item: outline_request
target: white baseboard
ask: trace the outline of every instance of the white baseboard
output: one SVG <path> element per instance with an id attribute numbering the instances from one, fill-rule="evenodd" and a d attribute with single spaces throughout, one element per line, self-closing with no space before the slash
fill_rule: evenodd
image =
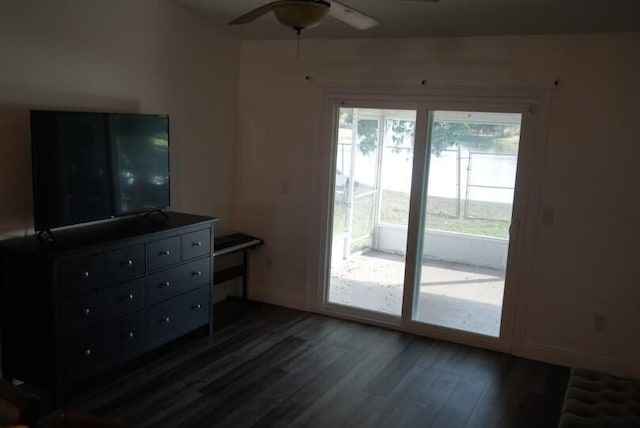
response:
<path id="1" fill-rule="evenodd" d="M 611 359 L 589 355 L 569 349 L 532 342 L 525 342 L 518 351 L 514 351 L 514 355 L 539 361 L 571 367 L 585 368 L 606 373 L 616 376 L 628 378 L 640 379 L 640 361 L 634 362 Z"/>

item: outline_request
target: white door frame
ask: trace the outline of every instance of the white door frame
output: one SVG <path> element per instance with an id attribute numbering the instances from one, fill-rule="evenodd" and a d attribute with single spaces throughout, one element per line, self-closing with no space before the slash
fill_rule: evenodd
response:
<path id="1" fill-rule="evenodd" d="M 309 242 L 309 254 L 320 254 L 317 259 L 311 257 L 308 264 L 307 307 L 315 312 L 369 323 L 412 333 L 507 352 L 521 353 L 524 343 L 535 239 L 542 196 L 546 130 L 550 90 L 534 88 L 480 88 L 440 87 L 425 89 L 419 94 L 391 89 L 326 90 L 324 97 L 322 127 L 315 149 L 314 164 L 315 216 L 312 223 L 318 225 Z M 512 218 L 519 223 L 512 236 L 509 251 L 500 337 L 499 339 L 417 322 L 411 319 L 414 291 L 421 244 L 418 240 L 421 223 L 422 196 L 426 193 L 427 137 L 428 113 L 435 110 L 449 110 L 518 113 L 522 113 L 522 125 Z M 394 316 L 328 303 L 326 294 L 331 258 L 331 235 L 335 172 L 335 147 L 337 140 L 337 112 L 340 107 L 391 109 L 417 109 L 412 192 L 409 219 L 403 310 L 400 318 Z"/>

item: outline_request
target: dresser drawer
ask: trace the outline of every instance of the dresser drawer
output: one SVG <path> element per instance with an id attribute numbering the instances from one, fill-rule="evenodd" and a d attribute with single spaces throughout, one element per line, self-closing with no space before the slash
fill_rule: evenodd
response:
<path id="1" fill-rule="evenodd" d="M 182 239 L 183 251 L 183 260 L 186 260 L 209 254 L 211 251 L 211 229 L 205 229 L 183 235 Z"/>
<path id="2" fill-rule="evenodd" d="M 210 298 L 210 291 L 209 287 L 205 286 L 153 306 L 147 310 L 147 322 L 148 350 L 162 344 L 209 322 Z"/>
<path id="3" fill-rule="evenodd" d="M 172 265 L 181 261 L 181 239 L 178 235 L 174 237 L 168 238 L 152 242 L 149 245 L 149 251 L 148 255 L 149 265 L 149 269 L 152 270 Z"/>
<path id="4" fill-rule="evenodd" d="M 63 338 L 62 344 L 63 350 L 63 375 L 65 379 L 71 379 L 88 375 L 114 363 L 129 359 L 143 352 L 145 348 L 144 311 L 142 310 L 115 320 L 92 329 L 86 329 Z"/>
<path id="5" fill-rule="evenodd" d="M 88 327 L 112 319 L 116 318 L 144 307 L 144 292 L 145 282 L 144 277 L 95 292 L 64 301 L 61 306 L 61 321 L 63 333 L 69 333 L 78 329 Z"/>
<path id="6" fill-rule="evenodd" d="M 147 288 L 148 303 L 153 304 L 168 299 L 198 287 L 210 283 L 211 257 L 201 259 L 191 262 L 169 269 L 152 274 L 148 277 Z"/>
<path id="7" fill-rule="evenodd" d="M 134 246 L 108 252 L 107 255 L 107 278 L 108 282 L 116 282 L 144 274 L 146 270 L 145 248 L 144 244 Z"/>
<path id="8" fill-rule="evenodd" d="M 104 255 L 100 254 L 59 263 L 59 288 L 62 296 L 68 296 L 88 292 L 105 287 L 104 260 Z"/>

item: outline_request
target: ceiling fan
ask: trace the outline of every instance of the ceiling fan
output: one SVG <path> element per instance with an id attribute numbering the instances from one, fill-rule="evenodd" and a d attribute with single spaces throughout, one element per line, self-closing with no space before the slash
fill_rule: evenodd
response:
<path id="1" fill-rule="evenodd" d="M 259 7 L 231 21 L 229 25 L 247 24 L 272 11 L 280 23 L 295 30 L 299 35 L 304 30 L 316 26 L 328 15 L 333 17 L 359 30 L 365 30 L 377 26 L 380 22 L 371 16 L 335 0 L 276 0 Z M 440 0 L 403 0 L 407 1 L 427 1 L 436 2 Z"/>

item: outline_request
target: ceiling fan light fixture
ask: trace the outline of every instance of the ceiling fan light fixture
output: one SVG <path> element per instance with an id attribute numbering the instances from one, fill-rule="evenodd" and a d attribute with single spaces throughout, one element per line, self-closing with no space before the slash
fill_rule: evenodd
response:
<path id="1" fill-rule="evenodd" d="M 330 3 L 323 1 L 311 1 L 293 0 L 289 1 L 285 0 L 273 4 L 272 9 L 279 22 L 288 27 L 292 28 L 298 32 L 307 29 L 317 26 L 329 13 Z"/>

